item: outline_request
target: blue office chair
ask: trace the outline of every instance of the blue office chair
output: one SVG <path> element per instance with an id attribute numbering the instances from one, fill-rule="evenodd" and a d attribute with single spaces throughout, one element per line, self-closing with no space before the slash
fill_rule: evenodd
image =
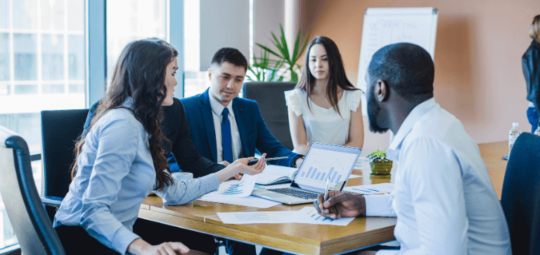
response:
<path id="1" fill-rule="evenodd" d="M 522 133 L 516 141 L 512 149 L 510 158 L 507 167 L 502 191 L 501 202 L 509 228 L 513 254 L 540 254 L 540 137 L 529 133 Z"/>
<path id="2" fill-rule="evenodd" d="M 26 142 L 19 136 L 15 133 L 1 126 L 0 127 L 0 161 L 2 165 L 0 169 L 0 191 L 9 218 L 20 245 L 23 254 L 31 254 L 64 255 L 65 252 L 57 235 L 44 209 L 43 205 L 36 188 L 32 173 L 29 149 Z"/>

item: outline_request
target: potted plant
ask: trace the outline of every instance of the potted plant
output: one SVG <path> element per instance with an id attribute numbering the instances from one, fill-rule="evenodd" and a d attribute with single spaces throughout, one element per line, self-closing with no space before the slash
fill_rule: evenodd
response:
<path id="1" fill-rule="evenodd" d="M 386 150 L 382 150 L 376 149 L 378 150 L 374 151 L 368 155 L 372 172 L 371 174 L 374 175 L 389 175 L 391 171 L 392 167 L 393 161 L 390 160 L 386 158 Z"/>
<path id="2" fill-rule="evenodd" d="M 300 72 L 301 66 L 297 63 L 307 46 L 310 33 L 306 36 L 302 34 L 300 30 L 298 32 L 294 42 L 292 52 L 289 51 L 289 43 L 286 39 L 283 27 L 280 24 L 280 33 L 279 37 L 271 31 L 272 41 L 273 46 L 278 50 L 273 50 L 259 43 L 255 44 L 263 50 L 263 54 L 260 58 L 254 57 L 253 63 L 249 68 L 250 74 L 247 78 L 251 81 L 283 81 L 284 78 L 290 78 L 290 82 L 298 82 L 299 78 L 297 72 Z M 270 59 L 270 55 L 274 56 L 275 60 Z M 282 74 L 277 74 L 279 70 Z"/>

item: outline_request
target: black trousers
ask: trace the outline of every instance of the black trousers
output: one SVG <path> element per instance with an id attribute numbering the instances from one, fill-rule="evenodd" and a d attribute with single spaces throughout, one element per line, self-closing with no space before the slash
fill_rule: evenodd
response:
<path id="1" fill-rule="evenodd" d="M 133 227 L 134 233 L 138 235 L 144 240 L 152 245 L 156 245 L 165 242 L 181 242 L 193 250 L 201 251 L 210 254 L 214 254 L 217 246 L 212 236 L 165 225 L 141 219 L 137 219 Z M 80 226 L 60 226 L 55 229 L 67 254 L 77 254 L 88 255 L 92 254 L 107 255 L 118 255 L 119 253 L 107 247 L 92 237 Z"/>

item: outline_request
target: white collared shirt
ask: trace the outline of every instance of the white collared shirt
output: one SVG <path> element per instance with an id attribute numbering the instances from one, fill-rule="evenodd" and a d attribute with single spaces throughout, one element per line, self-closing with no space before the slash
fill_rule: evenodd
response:
<path id="1" fill-rule="evenodd" d="M 217 163 L 224 161 L 223 157 L 222 136 L 221 130 L 222 112 L 225 107 L 220 103 L 211 95 L 209 95 L 209 99 L 213 114 L 214 127 L 216 136 L 217 158 Z M 233 161 L 239 159 L 242 149 L 242 147 L 239 133 L 232 105 L 234 103 L 228 103 L 227 107 L 229 111 L 228 118 L 230 122 L 232 135 L 232 141 Z"/>
<path id="2" fill-rule="evenodd" d="M 388 195 L 366 196 L 366 216 L 398 216 L 394 234 L 401 245 L 401 251 L 379 251 L 376 255 L 389 254 L 511 254 L 509 233 L 505 217 L 477 145 L 468 135 L 460 121 L 439 106 L 433 98 L 416 106 L 406 118 L 391 143 L 387 156 L 392 160 L 400 162 L 397 170 L 394 193 Z"/>

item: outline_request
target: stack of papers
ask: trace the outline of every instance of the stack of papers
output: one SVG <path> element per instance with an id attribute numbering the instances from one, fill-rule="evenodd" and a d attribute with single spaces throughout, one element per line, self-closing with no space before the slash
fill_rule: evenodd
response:
<path id="1" fill-rule="evenodd" d="M 256 176 L 256 183 L 262 185 L 270 185 L 288 182 L 291 182 L 294 178 L 298 171 L 298 168 L 293 168 L 274 165 L 267 165 L 264 171 Z"/>
<path id="2" fill-rule="evenodd" d="M 305 207 L 298 211 L 281 211 L 259 212 L 244 212 L 222 213 L 217 213 L 223 223 L 230 224 L 268 224 L 291 223 L 315 224 L 324 225 L 347 226 L 355 217 L 351 217 L 336 219 L 330 219 L 319 215 L 314 207 Z"/>
<path id="3" fill-rule="evenodd" d="M 353 193 L 368 195 L 375 194 L 391 193 L 394 189 L 394 185 L 391 183 L 382 183 L 378 184 L 368 185 L 364 185 L 345 187 L 342 191 Z"/>

